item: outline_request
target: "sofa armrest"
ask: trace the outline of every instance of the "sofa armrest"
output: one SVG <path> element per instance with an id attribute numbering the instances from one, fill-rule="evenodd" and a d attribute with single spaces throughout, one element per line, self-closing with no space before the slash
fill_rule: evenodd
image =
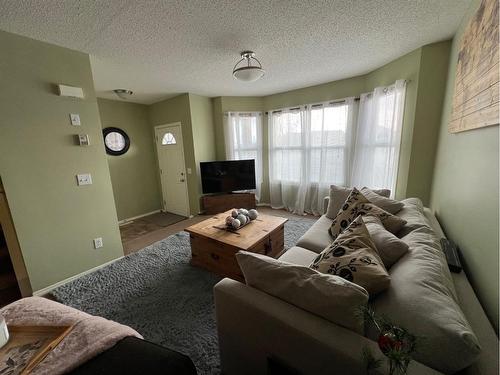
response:
<path id="1" fill-rule="evenodd" d="M 327 197 L 324 197 L 323 204 L 323 214 L 326 214 L 328 209 L 329 200 L 329 196 L 325 196 Z"/>
<path id="2" fill-rule="evenodd" d="M 363 347 L 371 348 L 373 353 L 380 353 L 376 343 L 356 333 L 303 310 L 265 293 L 236 281 L 225 278 L 214 287 L 217 326 L 218 330 L 222 373 L 227 375 L 238 374 L 267 374 L 268 361 L 272 359 L 301 374 L 317 374 L 329 369 L 340 374 L 367 374 L 362 358 Z M 441 374 L 413 361 L 407 374 Z"/>

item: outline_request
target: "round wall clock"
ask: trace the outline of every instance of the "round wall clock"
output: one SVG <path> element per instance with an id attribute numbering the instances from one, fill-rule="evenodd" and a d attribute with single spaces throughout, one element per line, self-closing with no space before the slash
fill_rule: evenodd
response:
<path id="1" fill-rule="evenodd" d="M 104 141 L 106 152 L 107 154 L 116 156 L 125 154 L 128 150 L 130 146 L 130 139 L 126 132 L 119 128 L 113 127 L 108 127 L 103 130 Z"/>

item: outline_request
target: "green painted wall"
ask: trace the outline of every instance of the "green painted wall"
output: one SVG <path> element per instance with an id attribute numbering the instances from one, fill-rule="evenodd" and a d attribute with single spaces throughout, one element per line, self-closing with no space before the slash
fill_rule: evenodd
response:
<path id="1" fill-rule="evenodd" d="M 155 151 L 153 134 L 148 120 L 148 107 L 144 105 L 114 100 L 98 99 L 98 104 L 102 127 L 117 127 L 122 129 L 129 135 L 131 142 L 127 153 L 119 156 L 107 155 L 118 219 L 122 220 L 161 209 L 161 195 L 159 187 L 157 167 L 157 156 Z"/>
<path id="2" fill-rule="evenodd" d="M 186 93 L 148 106 L 148 114 L 152 135 L 154 135 L 154 126 L 164 125 L 177 122 L 181 122 L 184 152 L 186 168 L 191 168 L 192 173 L 187 175 L 188 193 L 189 197 L 190 211 L 193 216 L 200 212 L 199 191 L 199 185 L 197 173 L 197 168 L 195 156 L 192 123 L 191 119 L 190 100 L 189 94 Z"/>
<path id="3" fill-rule="evenodd" d="M 479 0 L 474 0 L 453 41 L 441 124 L 435 164 L 431 198 L 431 207 L 435 212 L 447 235 L 457 243 L 461 250 L 468 275 L 491 321 L 498 332 L 499 304 L 499 132 L 499 126 L 495 126 L 452 134 L 447 131 L 451 111 L 459 44 L 465 26 L 479 5 Z"/>
<path id="4" fill-rule="evenodd" d="M 447 80 L 451 41 L 447 41 L 422 47 L 420 69 L 418 77 L 418 90 L 411 148 L 411 157 L 408 169 L 408 182 L 405 196 L 415 196 L 420 197 L 426 207 L 430 204 L 431 183 L 438 139 Z"/>
<path id="5" fill-rule="evenodd" d="M 0 62 L 0 154 L 0 173 L 6 192 L 32 287 L 36 291 L 123 255 L 110 177 L 101 132 L 101 126 L 88 55 L 12 34 L 0 31 L 0 48 L 2 55 Z M 82 87 L 85 94 L 85 99 L 58 97 L 55 85 L 60 83 Z M 75 178 L 77 173 L 92 173 L 93 185 L 77 187 Z M 90 134 L 91 146 L 83 147 L 76 145 L 75 136 L 79 133 Z M 70 126 L 69 113 L 79 113 L 83 124 L 79 127 Z M 92 240 L 97 237 L 103 237 L 104 247 L 94 251 Z"/>
<path id="6" fill-rule="evenodd" d="M 199 167 L 201 161 L 212 161 L 216 159 L 216 152 L 215 131 L 213 121 L 213 115 L 212 100 L 207 97 L 191 94 L 189 94 L 189 100 L 193 134 L 195 159 L 198 179 L 198 201 L 202 191 Z"/>
<path id="7" fill-rule="evenodd" d="M 326 101 L 353 96 L 356 96 L 363 92 L 365 85 L 365 75 L 327 83 L 276 94 L 264 97 L 264 104 L 265 110 L 270 110 L 306 104 L 316 103 Z"/>
<path id="8" fill-rule="evenodd" d="M 351 96 L 358 96 L 364 92 L 372 91 L 375 87 L 389 85 L 400 79 L 408 80 L 406 95 L 401 148 L 398 172 L 398 180 L 395 194 L 398 199 L 410 196 L 418 196 L 425 204 L 429 203 L 430 188 L 432 177 L 432 171 L 437 134 L 439 128 L 442 108 L 442 97 L 445 88 L 450 42 L 442 42 L 422 47 L 387 64 L 365 75 L 263 97 L 220 97 L 213 100 L 217 158 L 225 158 L 225 150 L 222 124 L 224 111 L 267 111 L 275 109 L 338 99 Z M 264 176 L 261 202 L 269 203 L 268 160 L 268 143 L 267 116 L 263 117 L 263 148 Z"/>

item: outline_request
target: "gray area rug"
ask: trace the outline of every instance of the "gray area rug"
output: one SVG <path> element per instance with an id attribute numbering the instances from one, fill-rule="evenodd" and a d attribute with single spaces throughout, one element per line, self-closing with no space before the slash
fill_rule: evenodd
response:
<path id="1" fill-rule="evenodd" d="M 55 289 L 52 293 L 56 300 L 80 310 L 125 324 L 137 330 L 145 339 L 188 355 L 193 360 L 200 375 L 220 373 L 219 357 L 212 288 L 221 278 L 202 269 L 189 266 L 190 256 L 189 235 L 185 232 L 180 232 L 139 251 L 127 256 L 101 269 Z M 315 219 L 308 217 L 292 217 L 285 225 L 285 249 L 292 247 L 306 230 L 314 223 Z"/>

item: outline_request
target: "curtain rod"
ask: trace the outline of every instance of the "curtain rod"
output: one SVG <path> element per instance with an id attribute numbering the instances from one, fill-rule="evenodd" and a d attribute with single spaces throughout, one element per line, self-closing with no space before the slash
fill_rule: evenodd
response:
<path id="1" fill-rule="evenodd" d="M 333 104 L 344 103 L 347 101 L 344 99 L 340 99 L 342 100 L 339 100 L 328 102 L 328 104 Z M 311 105 L 311 108 L 320 107 L 324 105 L 322 104 L 315 104 Z M 274 110 L 270 112 L 273 113 L 279 113 L 283 111 L 284 110 Z M 408 84 L 413 81 L 409 79 L 405 79 L 407 80 L 404 80 L 406 84 Z M 288 109 L 290 110 L 296 110 L 300 109 L 300 107 L 297 107 L 293 108 Z M 360 99 L 359 95 L 358 97 L 354 97 L 355 102 L 356 101 L 359 101 Z M 265 114 L 267 115 L 269 112 L 266 111 Z M 304 106 L 307 107 L 307 105 Z"/>
<path id="2" fill-rule="evenodd" d="M 337 100 L 329 102 L 327 103 L 330 104 L 337 104 L 344 103 L 347 101 L 344 99 L 340 100 Z M 321 107 L 325 104 L 313 104 L 312 103 L 311 108 L 316 108 Z M 279 113 L 283 111 L 284 110 L 274 110 L 270 112 L 273 113 Z M 291 111 L 300 109 L 300 107 L 289 108 L 290 112 Z M 355 102 L 360 100 L 360 97 L 354 97 Z M 265 114 L 267 115 L 269 112 L 266 111 Z M 309 105 L 305 105 L 306 108 Z"/>
<path id="3" fill-rule="evenodd" d="M 224 116 L 228 116 L 229 113 L 236 113 L 241 116 L 244 117 L 248 117 L 253 115 L 257 115 L 261 116 L 263 112 L 259 111 L 226 111 L 222 113 Z M 267 112 L 266 113 L 267 115 Z"/>

